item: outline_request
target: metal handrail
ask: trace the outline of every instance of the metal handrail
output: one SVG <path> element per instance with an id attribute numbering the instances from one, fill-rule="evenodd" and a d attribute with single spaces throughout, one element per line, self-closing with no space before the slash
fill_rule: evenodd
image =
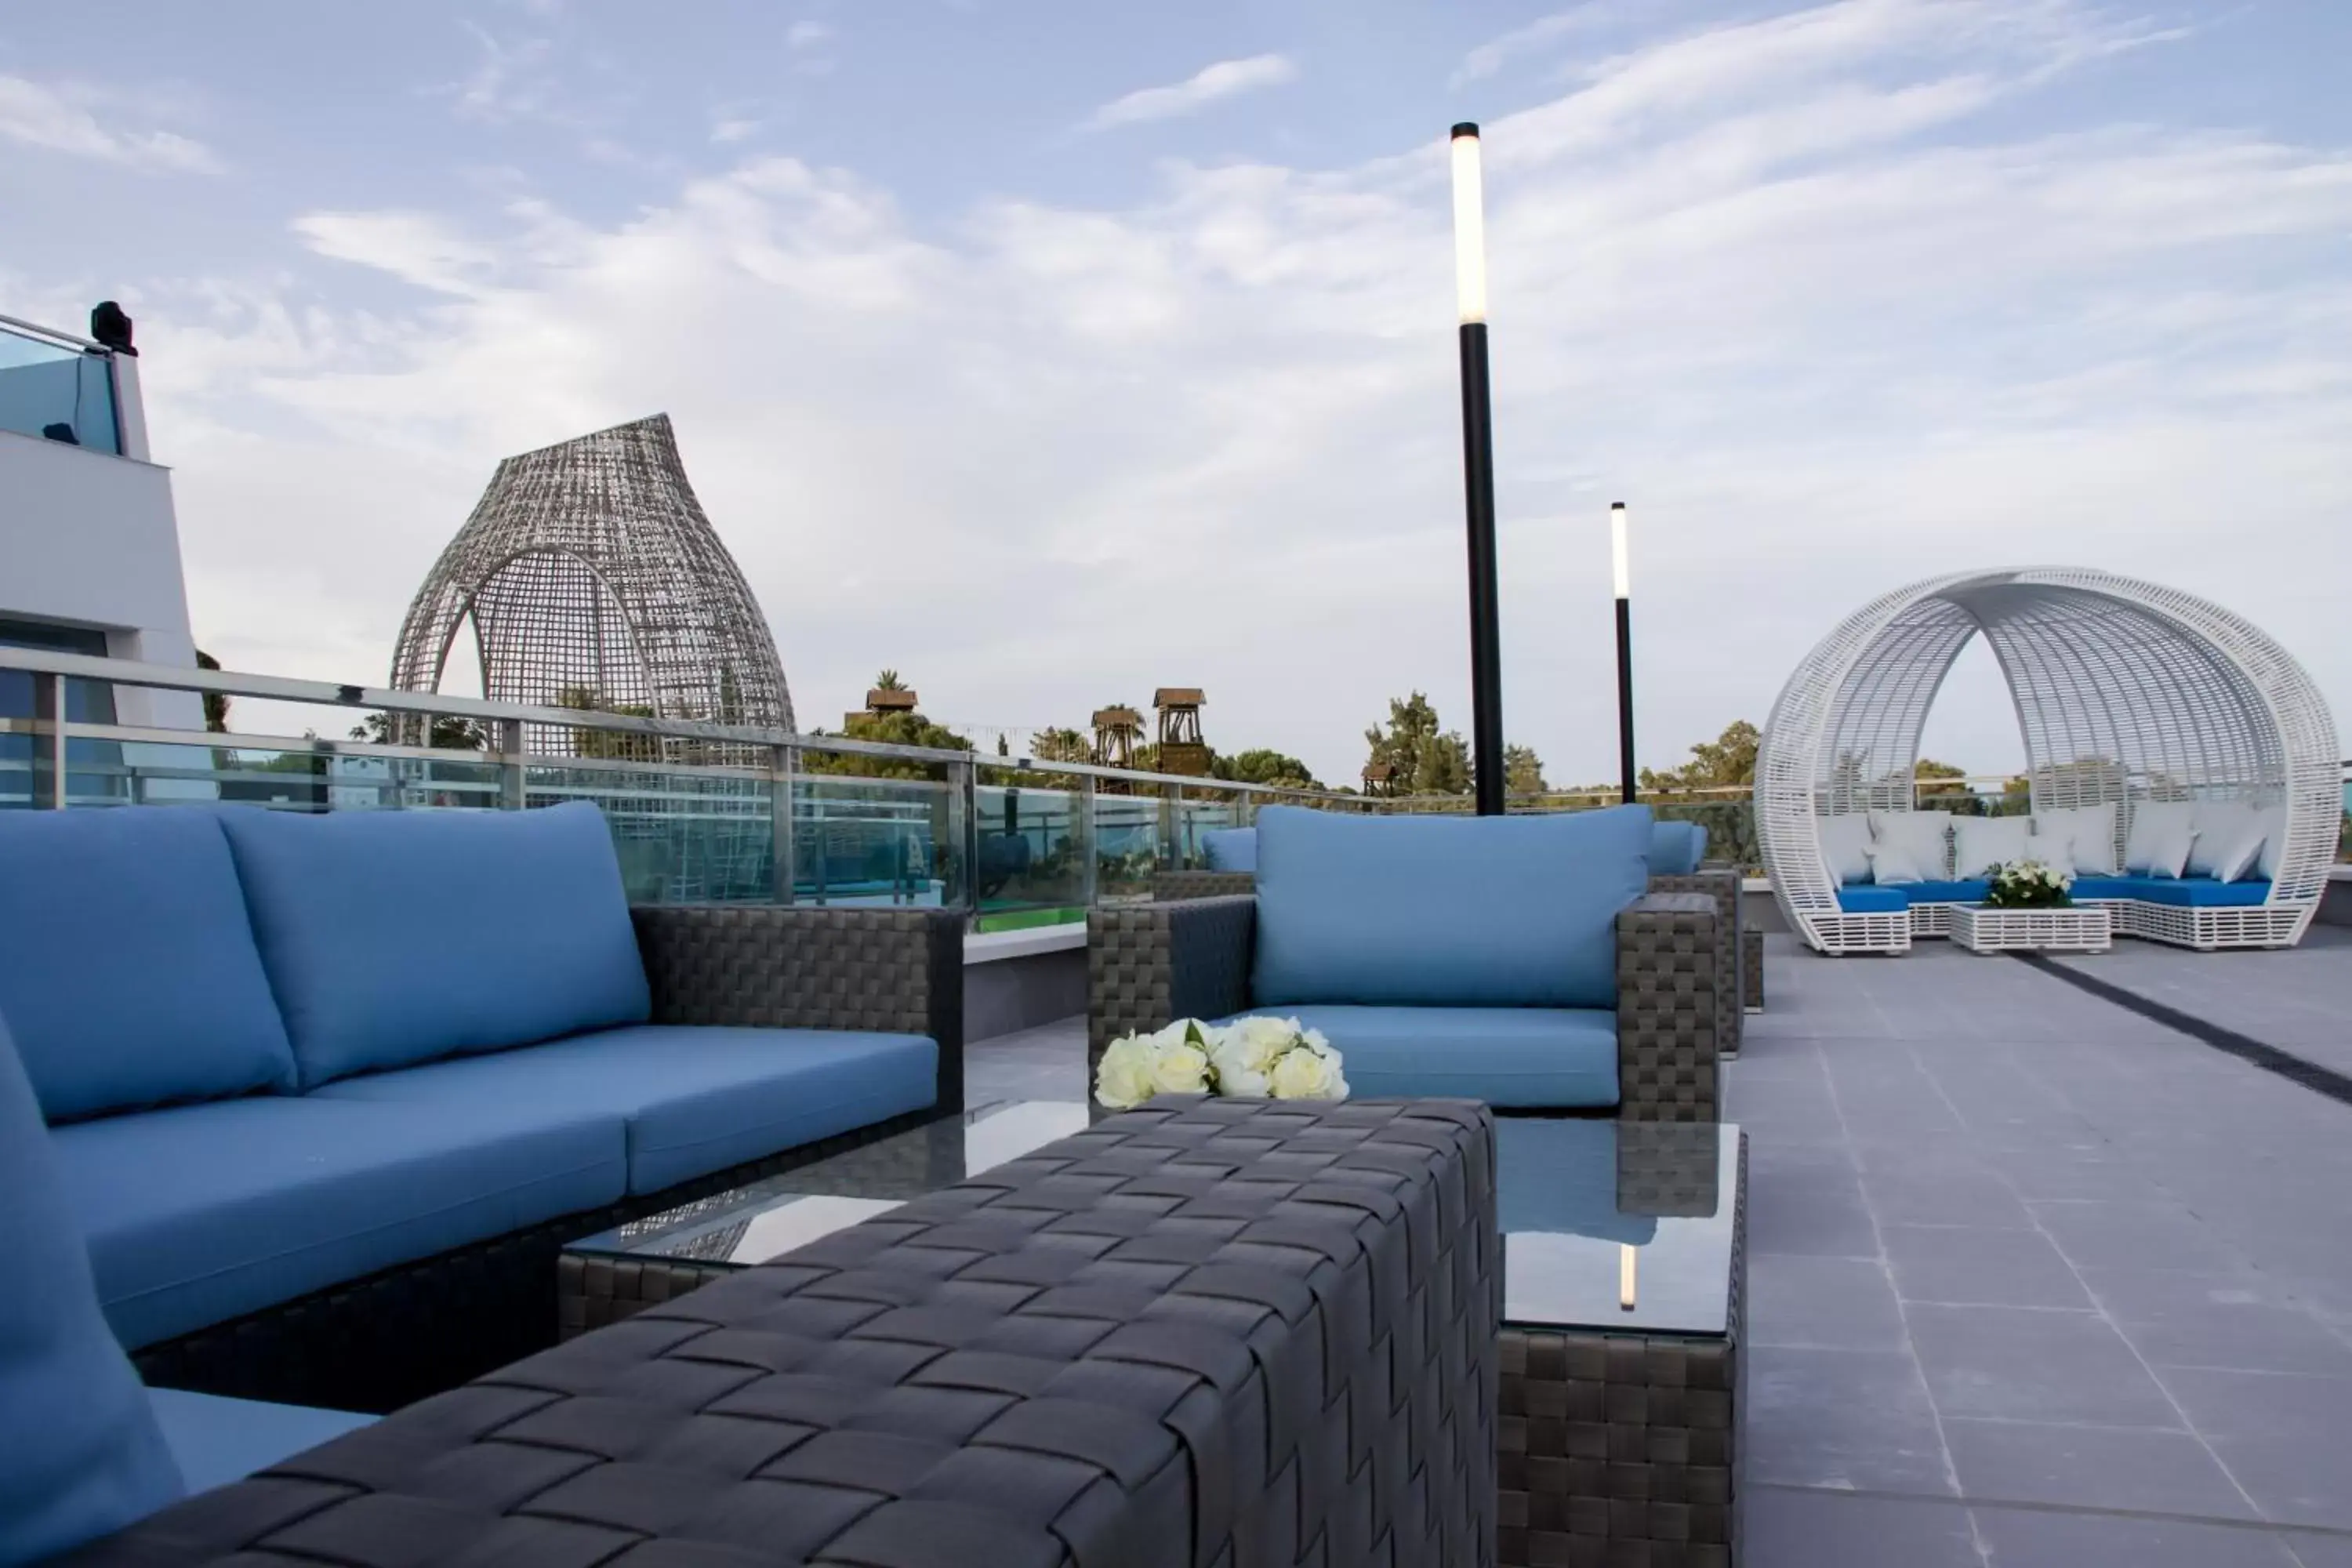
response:
<path id="1" fill-rule="evenodd" d="M 114 352 L 97 341 L 0 313 L 0 326 L 51 341 L 65 346 L 110 354 Z"/>

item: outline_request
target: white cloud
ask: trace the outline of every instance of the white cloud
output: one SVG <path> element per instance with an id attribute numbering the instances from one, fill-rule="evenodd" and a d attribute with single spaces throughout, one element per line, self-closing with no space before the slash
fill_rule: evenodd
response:
<path id="1" fill-rule="evenodd" d="M 794 49 L 810 48 L 834 38 L 835 31 L 829 26 L 821 22 L 804 19 L 793 24 L 786 33 L 786 40 L 789 47 Z"/>
<path id="2" fill-rule="evenodd" d="M 761 121 L 746 118 L 719 118 L 713 124 L 709 137 L 712 143 L 721 145 L 732 144 L 750 139 L 761 129 Z"/>
<path id="3" fill-rule="evenodd" d="M 1085 122 L 1084 129 L 1096 130 L 1185 116 L 1238 94 L 1288 83 L 1298 74 L 1294 62 L 1278 53 L 1213 63 L 1181 82 L 1133 91 L 1100 106 Z"/>
<path id="4" fill-rule="evenodd" d="M 1344 780 L 1387 696 L 1420 688 L 1466 729 L 1459 455 L 1444 161 L 1433 146 L 1343 171 L 1174 166 L 1129 201 L 1095 209 L 1008 200 L 917 230 L 885 192 L 850 174 L 772 157 L 695 181 L 627 220 L 588 225 L 541 205 L 474 227 L 429 213 L 319 212 L 298 225 L 305 247 L 433 291 L 398 314 L 325 308 L 292 284 L 198 285 L 137 300 L 155 443 L 175 468 L 199 637 L 231 663 L 347 680 L 380 671 L 408 596 L 501 456 L 662 408 L 673 414 L 694 483 L 767 609 L 807 722 L 843 710 L 881 665 L 905 670 L 940 717 L 1034 729 L 1167 684 L 1204 685 L 1213 742 L 1277 746 Z M 1962 31 L 1931 0 L 1848 0 L 1763 32 L 1691 34 L 1615 57 L 1540 106 L 1487 125 L 1508 728 L 1570 781 L 1614 771 L 1604 506 L 1633 503 L 1643 756 L 1659 764 L 1736 717 L 1761 719 L 1786 669 L 1852 605 L 1911 577 L 2017 560 L 2105 564 L 2208 594 L 2270 628 L 2352 705 L 2352 647 L 2340 637 L 2336 531 L 2352 503 L 2340 433 L 2352 419 L 2352 289 L 2334 258 L 2352 217 L 2352 157 L 2236 131 L 2082 119 L 2023 136 L 1985 115 L 2074 57 L 2094 23 L 2057 6 L 2006 0 Z M 1967 766 L 2002 766 L 2014 728 L 1996 700 L 1958 710 L 1935 743 Z"/>
<path id="5" fill-rule="evenodd" d="M 1456 88 L 1496 75 L 1516 58 L 1559 40 L 1588 34 L 1616 19 L 1615 7 L 1601 0 L 1591 0 L 1570 10 L 1553 14 L 1506 33 L 1469 51 L 1450 79 L 1449 85 Z"/>
<path id="6" fill-rule="evenodd" d="M 91 106 L 107 102 L 105 96 L 86 90 L 48 86 L 21 77 L 0 75 L 0 139 L 56 152 L 151 172 L 218 174 L 223 166 L 217 155 L 205 144 L 179 133 L 162 130 L 127 131 L 102 124 Z"/>

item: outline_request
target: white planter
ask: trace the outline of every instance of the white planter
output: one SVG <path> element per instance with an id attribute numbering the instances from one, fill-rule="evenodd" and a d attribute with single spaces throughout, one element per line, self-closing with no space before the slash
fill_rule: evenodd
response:
<path id="1" fill-rule="evenodd" d="M 1979 954 L 2019 950 L 2076 952 L 2105 952 L 2112 946 L 2113 919 L 2108 908 L 2096 904 L 2058 909 L 1995 909 L 1979 905 L 1961 904 L 1949 907 L 1950 940 Z"/>

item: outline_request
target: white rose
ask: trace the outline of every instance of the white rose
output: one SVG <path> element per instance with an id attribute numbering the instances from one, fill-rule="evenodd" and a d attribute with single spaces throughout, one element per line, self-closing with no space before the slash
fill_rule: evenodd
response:
<path id="1" fill-rule="evenodd" d="M 1130 1034 L 1108 1044 L 1097 1066 L 1096 1093 L 1097 1100 L 1107 1108 L 1122 1110 L 1141 1103 L 1153 1094 L 1153 1044 L 1145 1038 Z"/>
<path id="2" fill-rule="evenodd" d="M 1152 1049 L 1150 1068 L 1150 1079 L 1155 1091 L 1165 1093 L 1195 1094 L 1208 1091 L 1209 1055 L 1201 1046 L 1188 1042 L 1173 1044 L 1157 1043 Z"/>
<path id="3" fill-rule="evenodd" d="M 1348 1090 L 1337 1055 L 1303 1047 L 1288 1051 L 1276 1062 L 1268 1076 L 1274 1098 L 1286 1100 L 1344 1100 Z"/>
<path id="4" fill-rule="evenodd" d="M 1268 1080 L 1264 1069 L 1251 1065 L 1252 1054 L 1247 1044 L 1228 1031 L 1211 1052 L 1211 1060 L 1216 1075 L 1218 1092 L 1223 1096 L 1244 1098 L 1265 1098 L 1269 1091 Z"/>
<path id="5" fill-rule="evenodd" d="M 1301 1036 L 1297 1020 L 1253 1016 L 1237 1021 L 1222 1031 L 1221 1046 L 1244 1070 L 1264 1074 L 1279 1057 L 1291 1048 Z"/>

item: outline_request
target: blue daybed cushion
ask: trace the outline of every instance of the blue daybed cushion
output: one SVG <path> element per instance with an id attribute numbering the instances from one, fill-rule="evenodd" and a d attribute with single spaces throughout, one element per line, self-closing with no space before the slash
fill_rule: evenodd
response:
<path id="1" fill-rule="evenodd" d="M 1263 1005 L 1312 1003 L 1613 1009 L 1616 1002 L 1616 916 L 1645 891 L 1652 836 L 1649 810 L 1637 805 L 1583 813 L 1515 816 L 1351 816 L 1297 807 L 1264 807 L 1258 815 L 1257 908 L 1253 997 Z"/>
<path id="2" fill-rule="evenodd" d="M 1202 842 L 1210 870 L 1221 872 L 1255 872 L 1257 865 L 1256 831 L 1253 828 L 1233 828 L 1208 831 L 1202 834 Z"/>
<path id="3" fill-rule="evenodd" d="M 1322 1031 L 1341 1054 L 1351 1096 L 1360 1098 L 1443 1097 L 1481 1100 L 1499 1108 L 1612 1108 L 1619 1102 L 1617 1017 L 1613 1010 L 1500 1006 L 1286 1005 L 1253 1007 L 1252 1014 L 1296 1016 L 1304 1026 Z"/>
<path id="4" fill-rule="evenodd" d="M 1912 906 L 1927 903 L 1981 903 L 1990 893 L 1990 885 L 1988 879 L 1948 880 L 1939 879 L 1891 885 L 1900 889 Z"/>
<path id="5" fill-rule="evenodd" d="M 1839 889 L 1838 900 L 1841 911 L 1855 913 L 1894 913 L 1908 911 L 1909 903 L 1906 887 L 1899 885 L 1847 884 Z"/>
<path id="6" fill-rule="evenodd" d="M 1683 876 L 1696 872 L 1704 858 L 1707 837 L 1705 826 L 1683 820 L 1659 820 L 1654 823 L 1650 863 L 1651 874 L 1660 876 Z"/>
<path id="7" fill-rule="evenodd" d="M 479 1100 L 526 1100 L 546 1110 L 621 1118 L 627 1125 L 629 1191 L 641 1194 L 930 1106 L 937 1098 L 937 1047 L 928 1037 L 880 1033 L 704 1026 L 646 1026 L 597 1032 L 508 1052 L 350 1079 L 320 1089 L 314 1098 L 457 1110 Z"/>
<path id="8" fill-rule="evenodd" d="M 138 1378 L 101 1314 L 89 1264 L 30 1083 L 0 1021 L 0 1258 L 5 1258 L 10 1283 L 0 1290 L 0 1563 L 29 1563 L 67 1551 L 173 1503 L 184 1493 L 183 1482 Z"/>
<path id="9" fill-rule="evenodd" d="M 312 1097 L 253 1097 L 72 1124 L 52 1131 L 71 1209 L 86 1238 L 105 1312 L 120 1341 L 135 1349 L 381 1269 L 617 1201 L 626 1190 L 626 1130 L 618 1116 L 588 1116 L 536 1094 L 461 1104 L 363 1103 Z"/>
<path id="10" fill-rule="evenodd" d="M 373 1422 L 373 1416 L 307 1407 L 278 1405 L 166 1389 L 148 1389 L 148 1401 L 190 1492 L 199 1492 L 232 1483 Z"/>
<path id="11" fill-rule="evenodd" d="M 595 805 L 577 802 L 524 812 L 389 811 L 304 815 L 238 808 L 219 813 L 243 879 L 263 963 L 277 994 L 306 1089 L 358 1072 L 544 1040 L 586 1029 L 646 1021 L 650 997 L 608 828 Z"/>
<path id="12" fill-rule="evenodd" d="M 234 863 L 215 813 L 202 809 L 118 808 L 0 812 L 0 1014 L 9 1018 L 26 1074 L 47 1120 L 57 1121 L 163 1102 L 295 1087 L 295 1063 L 250 929 Z"/>

